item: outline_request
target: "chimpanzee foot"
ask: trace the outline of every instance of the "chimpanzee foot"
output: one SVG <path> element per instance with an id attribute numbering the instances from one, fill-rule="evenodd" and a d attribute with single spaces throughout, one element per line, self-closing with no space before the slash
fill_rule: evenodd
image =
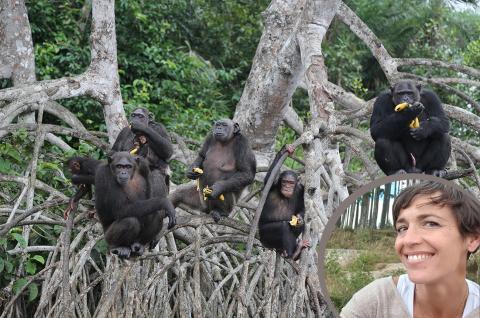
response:
<path id="1" fill-rule="evenodd" d="M 441 169 L 443 170 L 435 170 L 427 171 L 427 173 L 440 178 L 443 178 L 446 174 L 447 173 L 445 169 Z"/>
<path id="2" fill-rule="evenodd" d="M 143 255 L 145 249 L 143 244 L 141 244 L 137 242 L 136 242 L 131 245 L 131 256 L 139 256 Z"/>
<path id="3" fill-rule="evenodd" d="M 113 248 L 109 251 L 113 254 L 123 259 L 126 259 L 130 257 L 131 252 L 131 248 L 129 247 L 115 247 L 117 248 Z"/>
<path id="4" fill-rule="evenodd" d="M 407 173 L 404 169 L 400 169 L 396 171 L 392 174 L 406 174 Z"/>
<path id="5" fill-rule="evenodd" d="M 158 243 L 159 241 L 159 239 L 155 239 L 149 242 L 149 249 L 150 251 L 154 249 Z"/>
<path id="6" fill-rule="evenodd" d="M 408 169 L 408 173 L 423 173 L 423 171 L 422 170 L 415 167 L 412 167 Z"/>
<path id="7" fill-rule="evenodd" d="M 87 216 L 89 219 L 93 219 L 95 217 L 96 211 L 95 209 L 92 209 L 87 211 Z"/>
<path id="8" fill-rule="evenodd" d="M 220 212 L 216 210 L 212 210 L 210 213 L 210 214 L 215 222 L 218 223 L 221 218 L 221 216 Z"/>

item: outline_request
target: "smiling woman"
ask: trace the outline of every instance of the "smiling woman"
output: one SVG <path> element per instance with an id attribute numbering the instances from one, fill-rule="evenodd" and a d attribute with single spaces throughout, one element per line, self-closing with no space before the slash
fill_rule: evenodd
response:
<path id="1" fill-rule="evenodd" d="M 341 312 L 342 318 L 357 317 L 428 317 L 471 318 L 480 316 L 480 286 L 466 278 L 467 258 L 480 248 L 480 203 L 467 193 L 441 183 L 426 181 L 407 188 L 396 198 L 393 207 L 393 220 L 397 235 L 395 243 L 395 249 L 408 273 L 397 277 L 389 277 L 376 280 L 355 294 Z"/>

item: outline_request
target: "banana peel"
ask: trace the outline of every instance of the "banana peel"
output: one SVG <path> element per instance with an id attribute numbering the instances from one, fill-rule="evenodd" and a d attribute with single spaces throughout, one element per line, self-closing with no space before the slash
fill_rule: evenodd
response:
<path id="1" fill-rule="evenodd" d="M 139 149 L 139 147 L 134 147 L 130 152 L 130 154 L 134 155 L 137 154 L 137 153 Z"/>
<path id="2" fill-rule="evenodd" d="M 290 225 L 295 227 L 296 226 L 298 225 L 298 217 L 296 215 L 292 215 L 292 219 L 289 222 Z"/>
<path id="3" fill-rule="evenodd" d="M 395 112 L 399 112 L 411 106 L 407 103 L 402 103 L 395 106 Z M 415 119 L 413 119 L 409 125 L 410 128 L 419 128 L 420 126 L 419 120 L 418 117 L 415 117 Z"/>
<path id="4" fill-rule="evenodd" d="M 204 200 L 206 201 L 211 194 L 212 194 L 213 190 L 207 186 L 203 189 L 202 193 L 203 191 Z M 220 200 L 223 201 L 225 200 L 223 199 L 225 199 L 223 194 L 222 193 L 219 197 Z"/>

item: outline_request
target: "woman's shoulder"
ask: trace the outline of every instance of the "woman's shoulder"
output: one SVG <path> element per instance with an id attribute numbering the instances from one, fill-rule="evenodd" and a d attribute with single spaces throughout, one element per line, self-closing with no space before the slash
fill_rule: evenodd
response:
<path id="1" fill-rule="evenodd" d="M 342 318 L 365 317 L 405 317 L 403 310 L 404 307 L 396 289 L 395 283 L 391 277 L 385 277 L 373 281 L 354 294 L 352 298 L 342 310 L 340 315 Z"/>

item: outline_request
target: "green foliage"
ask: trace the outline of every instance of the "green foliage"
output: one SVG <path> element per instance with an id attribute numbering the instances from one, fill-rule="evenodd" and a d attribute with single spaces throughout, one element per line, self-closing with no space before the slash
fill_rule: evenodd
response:
<path id="1" fill-rule="evenodd" d="M 337 259 L 338 255 L 333 253 L 327 257 L 325 262 L 326 278 L 327 289 L 329 292 L 330 297 L 336 308 L 341 309 L 350 299 L 354 293 L 372 281 L 373 281 L 373 277 L 369 272 L 365 272 L 362 268 L 356 268 L 346 274 L 341 267 Z"/>
<path id="2" fill-rule="evenodd" d="M 480 67 L 480 38 L 479 40 L 471 41 L 473 42 L 469 43 L 464 53 L 464 58 L 466 65 L 473 67 L 478 68 Z"/>

